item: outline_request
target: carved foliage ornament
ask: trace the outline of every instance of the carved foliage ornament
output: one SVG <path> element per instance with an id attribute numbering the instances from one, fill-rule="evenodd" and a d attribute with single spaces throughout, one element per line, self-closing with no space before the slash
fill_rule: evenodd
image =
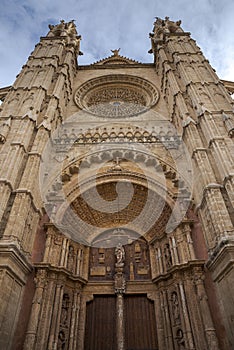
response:
<path id="1" fill-rule="evenodd" d="M 111 75 L 93 79 L 82 85 L 75 93 L 74 100 L 78 107 L 91 113 L 101 117 L 113 118 L 117 118 L 133 116 L 143 112 L 157 103 L 159 96 L 158 90 L 149 82 L 144 79 L 138 77 L 123 75 Z"/>

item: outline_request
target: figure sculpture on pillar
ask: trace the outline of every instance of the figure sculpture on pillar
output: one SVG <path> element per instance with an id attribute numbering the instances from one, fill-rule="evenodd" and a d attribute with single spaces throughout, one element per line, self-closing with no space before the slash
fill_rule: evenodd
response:
<path id="1" fill-rule="evenodd" d="M 116 261 L 116 266 L 122 266 L 125 260 L 125 252 L 123 247 L 120 242 L 115 249 L 115 253 L 117 262 Z"/>

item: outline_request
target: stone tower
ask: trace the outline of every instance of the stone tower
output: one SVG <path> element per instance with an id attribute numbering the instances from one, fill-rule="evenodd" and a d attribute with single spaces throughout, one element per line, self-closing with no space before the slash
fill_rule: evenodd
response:
<path id="1" fill-rule="evenodd" d="M 233 101 L 234 83 L 220 80 L 189 33 L 184 32 L 179 21 L 173 22 L 167 16 L 164 20 L 156 18 L 150 38 L 154 64 L 144 64 L 122 56 L 119 49 L 111 51 L 113 55 L 91 65 L 81 66 L 77 64 L 81 39 L 72 21 L 49 26 L 49 33 L 39 41 L 12 87 L 0 89 L 0 96 L 3 102 L 0 108 L 0 284 L 1 305 L 0 310 L 0 349 L 60 349 L 97 350 L 158 349 L 231 350 L 234 345 L 234 299 L 232 289 L 234 282 L 234 237 L 233 122 Z"/>

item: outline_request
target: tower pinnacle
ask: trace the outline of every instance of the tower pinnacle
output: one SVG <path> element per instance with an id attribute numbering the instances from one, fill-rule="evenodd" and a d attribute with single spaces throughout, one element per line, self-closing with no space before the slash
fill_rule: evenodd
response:
<path id="1" fill-rule="evenodd" d="M 81 39 L 81 35 L 78 35 L 76 27 L 74 23 L 75 19 L 68 22 L 63 21 L 62 19 L 59 24 L 55 25 L 48 24 L 50 25 L 48 26 L 50 30 L 47 35 L 47 37 L 66 37 L 66 40 L 67 44 L 71 45 L 75 48 L 79 55 L 83 55 L 82 54 L 79 50 L 80 41 Z"/>

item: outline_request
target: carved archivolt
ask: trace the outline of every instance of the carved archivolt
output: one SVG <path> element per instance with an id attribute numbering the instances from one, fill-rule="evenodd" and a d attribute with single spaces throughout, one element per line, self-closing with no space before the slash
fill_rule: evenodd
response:
<path id="1" fill-rule="evenodd" d="M 155 86 L 146 80 L 138 77 L 126 75 L 109 75 L 93 79 L 82 85 L 76 92 L 74 98 L 76 105 L 82 109 L 101 117 L 113 118 L 117 117 L 119 118 L 129 116 L 133 116 L 145 111 L 149 108 L 157 103 L 159 97 L 159 93 Z"/>

